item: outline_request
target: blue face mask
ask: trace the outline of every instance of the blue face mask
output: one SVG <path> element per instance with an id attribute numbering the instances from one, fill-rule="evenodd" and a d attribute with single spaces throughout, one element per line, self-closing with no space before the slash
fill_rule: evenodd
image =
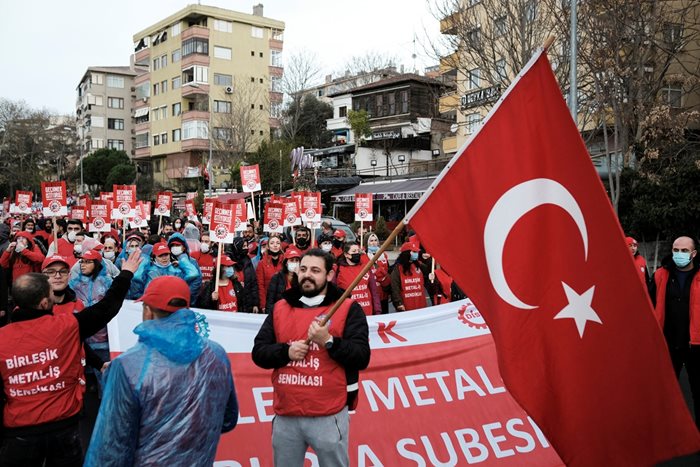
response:
<path id="1" fill-rule="evenodd" d="M 225 267 L 224 270 L 224 274 L 227 278 L 231 278 L 233 276 L 234 272 L 234 268 L 232 267 Z"/>
<path id="2" fill-rule="evenodd" d="M 691 259 L 690 252 L 673 252 L 673 260 L 677 267 L 682 268 L 686 266 L 690 263 Z"/>
<path id="3" fill-rule="evenodd" d="M 368 246 L 367 249 L 369 253 L 373 255 L 379 250 L 379 246 Z"/>
<path id="4" fill-rule="evenodd" d="M 417 252 L 411 252 L 410 255 L 410 261 L 417 261 L 419 257 L 419 253 Z"/>

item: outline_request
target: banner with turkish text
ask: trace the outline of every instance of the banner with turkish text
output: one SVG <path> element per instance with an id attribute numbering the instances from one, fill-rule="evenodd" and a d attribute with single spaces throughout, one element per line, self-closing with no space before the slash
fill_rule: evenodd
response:
<path id="1" fill-rule="evenodd" d="M 249 216 L 250 212 L 250 204 L 245 202 L 243 199 L 236 199 L 231 202 L 232 207 L 234 214 L 234 230 L 237 232 L 246 230 L 248 225 L 248 221 L 251 217 Z"/>
<path id="2" fill-rule="evenodd" d="M 157 194 L 156 203 L 156 208 L 155 215 L 166 217 L 171 215 L 171 210 L 173 202 L 173 197 L 172 192 L 161 192 Z"/>
<path id="3" fill-rule="evenodd" d="M 197 194 L 196 192 L 189 192 L 187 193 L 186 194 L 186 200 L 193 200 L 196 198 Z"/>
<path id="4" fill-rule="evenodd" d="M 367 222 L 373 220 L 373 197 L 372 193 L 356 193 L 355 196 L 355 221 Z"/>
<path id="5" fill-rule="evenodd" d="M 222 243 L 233 243 L 236 218 L 234 214 L 234 207 L 236 205 L 224 203 L 217 201 L 213 207 L 212 221 L 211 221 L 209 234 L 211 241 Z"/>
<path id="6" fill-rule="evenodd" d="M 32 208 L 33 192 L 29 191 L 19 191 L 19 190 L 15 192 L 15 200 L 14 205 L 11 205 L 10 212 L 14 214 L 24 214 L 28 215 L 32 214 Z"/>
<path id="7" fill-rule="evenodd" d="M 111 224 L 111 201 L 98 201 L 96 200 L 91 203 L 90 209 L 88 229 L 89 232 L 109 232 L 111 229 L 110 222 Z"/>
<path id="8" fill-rule="evenodd" d="M 217 200 L 217 198 L 205 198 L 203 202 L 203 206 L 202 221 L 203 224 L 210 224 L 213 210 L 214 204 Z"/>
<path id="9" fill-rule="evenodd" d="M 416 311 L 368 317 L 372 355 L 369 367 L 360 373 L 359 405 L 350 418 L 349 454 L 351 466 L 448 465 L 479 464 L 483 465 L 548 467 L 564 465 L 535 423 L 517 404 L 505 389 L 500 379 L 493 342 L 480 313 L 466 300 Z M 252 362 L 250 355 L 254 337 L 266 316 L 195 309 L 199 331 L 224 346 L 231 362 L 240 410 L 237 428 L 221 437 L 214 465 L 219 467 L 238 465 L 272 466 L 271 430 L 273 417 L 271 371 L 258 368 Z M 141 304 L 126 301 L 119 314 L 109 323 L 110 349 L 115 356 L 136 344 L 138 338 L 132 331 L 142 320 Z M 306 455 L 311 465 L 318 465 L 315 454 L 310 450 Z M 315 357 L 308 355 L 306 363 L 313 366 Z"/>
<path id="10" fill-rule="evenodd" d="M 254 164 L 256 165 L 240 166 L 240 173 L 242 188 L 242 192 L 251 192 L 261 191 L 261 182 L 259 168 L 259 164 Z"/>
<path id="11" fill-rule="evenodd" d="M 112 201 L 114 200 L 114 196 L 112 192 L 100 192 L 100 194 L 99 199 L 103 201 Z"/>
<path id="12" fill-rule="evenodd" d="M 135 209 L 133 218 L 129 219 L 129 228 L 144 228 L 148 227 L 148 222 L 146 217 L 147 207 L 142 201 L 138 201 Z"/>
<path id="13" fill-rule="evenodd" d="M 299 215 L 298 202 L 293 198 L 283 198 L 282 201 L 284 208 L 283 218 L 285 227 L 292 226 L 296 226 L 301 225 L 301 218 Z"/>
<path id="14" fill-rule="evenodd" d="M 194 199 L 187 199 L 185 202 L 185 210 L 186 216 L 188 220 L 197 221 L 198 221 L 197 213 L 196 212 L 195 203 Z"/>
<path id="15" fill-rule="evenodd" d="M 284 222 L 283 218 L 284 210 L 284 204 L 269 202 L 265 204 L 264 213 L 264 222 L 263 231 L 271 233 L 283 233 Z"/>
<path id="16" fill-rule="evenodd" d="M 80 220 L 84 225 L 87 221 L 87 211 L 85 207 L 79 206 L 73 206 L 71 209 L 71 219 L 76 220 Z"/>
<path id="17" fill-rule="evenodd" d="M 42 198 L 43 212 L 44 216 L 49 217 L 65 216 L 68 214 L 67 205 L 67 197 L 65 181 L 58 181 L 56 182 L 41 182 Z"/>
<path id="18" fill-rule="evenodd" d="M 663 335 L 653 315 L 649 297 L 638 276 L 614 211 L 566 104 L 545 52 L 539 51 L 521 72 L 483 122 L 406 218 L 424 246 L 483 312 L 495 339 L 501 373 L 509 391 L 540 426 L 567 466 L 622 465 L 653 465 L 666 459 L 700 450 L 700 436 L 679 389 Z M 435 228 L 442 225 L 469 226 L 460 231 L 460 248 L 454 249 L 454 229 Z"/>
<path id="19" fill-rule="evenodd" d="M 136 185 L 113 185 L 113 204 L 112 219 L 128 219 L 134 217 L 136 205 Z"/>
<path id="20" fill-rule="evenodd" d="M 321 200 L 321 192 L 302 192 L 302 209 L 301 211 L 304 224 L 313 223 L 320 223 L 322 211 Z"/>
<path id="21" fill-rule="evenodd" d="M 89 195 L 85 194 L 81 195 L 79 195 L 77 200 L 76 205 L 82 207 L 86 209 L 86 212 L 89 211 L 90 203 L 91 205 L 92 200 Z"/>

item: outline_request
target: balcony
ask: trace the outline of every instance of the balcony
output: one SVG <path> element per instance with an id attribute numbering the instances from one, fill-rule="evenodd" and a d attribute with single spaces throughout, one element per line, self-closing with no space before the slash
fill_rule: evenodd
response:
<path id="1" fill-rule="evenodd" d="M 181 36 L 181 40 L 183 41 L 187 39 L 196 37 L 199 38 L 203 38 L 207 39 L 210 37 L 210 33 L 209 28 L 197 25 L 194 25 L 182 31 Z"/>
<path id="2" fill-rule="evenodd" d="M 149 65 L 150 63 L 150 48 L 143 48 L 134 54 L 135 65 Z"/>
<path id="3" fill-rule="evenodd" d="M 341 129 L 349 129 L 350 127 L 347 117 L 340 117 L 336 118 L 326 119 L 326 124 L 327 130 L 331 131 Z"/>
<path id="4" fill-rule="evenodd" d="M 202 121 L 207 122 L 209 121 L 210 115 L 208 111 L 200 110 L 188 110 L 181 113 L 181 118 L 182 122 L 189 121 L 198 120 Z"/>
<path id="5" fill-rule="evenodd" d="M 273 76 L 282 78 L 284 70 L 283 67 L 279 66 L 269 66 L 269 74 L 271 77 Z"/>
<path id="6" fill-rule="evenodd" d="M 140 123 L 136 123 L 134 129 L 134 131 L 140 133 L 145 132 L 150 130 L 150 122 L 144 122 Z"/>
<path id="7" fill-rule="evenodd" d="M 183 70 L 190 67 L 194 65 L 209 66 L 210 62 L 210 56 L 198 53 L 192 53 L 181 59 L 181 65 Z"/>
<path id="8" fill-rule="evenodd" d="M 138 159 L 141 158 L 146 158 L 150 157 L 151 153 L 151 148 L 149 147 L 141 147 L 143 148 L 138 148 L 134 150 L 134 157 Z"/>
<path id="9" fill-rule="evenodd" d="M 440 22 L 440 31 L 442 34 L 453 35 L 457 33 L 459 26 L 460 20 L 459 16 L 459 12 L 455 12 L 450 15 L 444 18 Z"/>
<path id="10" fill-rule="evenodd" d="M 194 84 L 186 83 L 181 88 L 182 98 L 196 98 L 199 96 L 208 96 L 209 92 L 209 85 L 201 84 Z"/>
<path id="11" fill-rule="evenodd" d="M 201 139 L 193 138 L 195 139 L 181 140 L 181 151 L 198 150 L 208 150 L 210 146 L 209 139 Z"/>
<path id="12" fill-rule="evenodd" d="M 282 103 L 283 99 L 283 93 L 278 91 L 270 91 L 269 94 L 270 103 Z"/>

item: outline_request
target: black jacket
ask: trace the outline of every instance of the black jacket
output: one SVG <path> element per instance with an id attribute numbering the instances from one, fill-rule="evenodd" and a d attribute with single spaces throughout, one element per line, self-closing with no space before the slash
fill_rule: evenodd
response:
<path id="1" fill-rule="evenodd" d="M 273 275 L 267 290 L 265 313 L 269 315 L 272 311 L 276 302 L 281 299 L 287 288 L 287 283 L 286 276 L 287 272 L 283 269 Z"/>
<path id="2" fill-rule="evenodd" d="M 347 384 L 350 385 L 359 382 L 359 371 L 368 367 L 370 360 L 370 351 L 367 319 L 360 305 L 353 301 L 348 312 L 342 337 L 334 339 L 333 346 L 328 350 L 329 356 L 341 365 L 345 369 Z M 276 307 L 267 317 L 255 338 L 252 353 L 252 359 L 257 366 L 266 369 L 274 369 L 283 367 L 289 363 L 289 344 L 282 342 L 278 342 L 275 334 L 273 318 Z M 300 302 L 301 294 L 298 288 L 294 287 L 283 293 L 283 299 L 287 301 L 289 305 L 299 308 L 308 308 Z M 328 306 L 335 302 L 342 294 L 342 290 L 330 282 L 327 285 L 327 294 L 320 306 Z M 360 388 L 348 393 L 348 405 L 352 407 Z"/>
<path id="3" fill-rule="evenodd" d="M 253 307 L 259 307 L 259 293 L 256 272 L 249 258 L 245 258 L 241 260 L 238 260 L 234 267 L 235 271 L 243 271 L 244 277 L 242 295 L 242 301 L 245 305 L 242 307 L 239 306 L 239 311 L 250 313 L 253 313 Z"/>
<path id="4" fill-rule="evenodd" d="M 215 289 L 216 278 L 214 278 L 206 283 L 202 293 L 199 298 L 199 306 L 202 308 L 216 310 L 218 309 L 218 301 L 214 301 L 211 296 Z M 237 299 L 237 311 L 242 312 L 245 310 L 252 309 L 252 306 L 245 302 L 247 294 L 245 294 L 242 286 L 235 275 L 228 280 L 233 281 L 234 292 L 235 292 Z"/>

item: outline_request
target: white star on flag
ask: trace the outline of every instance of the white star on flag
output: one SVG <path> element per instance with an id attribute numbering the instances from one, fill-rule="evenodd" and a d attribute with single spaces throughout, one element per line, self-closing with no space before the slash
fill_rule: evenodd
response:
<path id="1" fill-rule="evenodd" d="M 580 295 L 566 283 L 562 282 L 563 287 L 569 304 L 559 312 L 553 319 L 571 318 L 575 321 L 581 339 L 584 333 L 587 321 L 593 321 L 602 324 L 601 320 L 595 311 L 591 306 L 595 285 Z"/>

